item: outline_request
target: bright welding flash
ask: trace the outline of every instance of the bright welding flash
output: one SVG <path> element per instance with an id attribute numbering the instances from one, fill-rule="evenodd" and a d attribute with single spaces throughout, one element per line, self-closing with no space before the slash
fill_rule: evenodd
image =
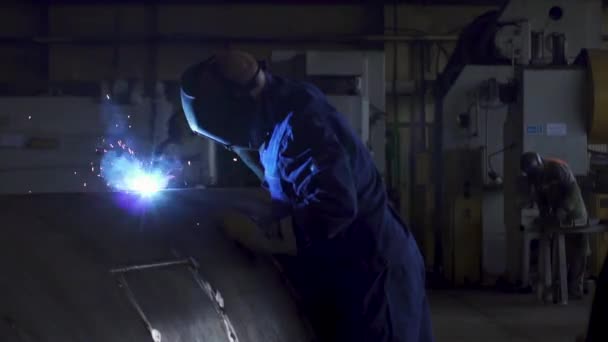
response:
<path id="1" fill-rule="evenodd" d="M 142 172 L 132 176 L 130 179 L 126 180 L 127 190 L 134 192 L 140 195 L 140 196 L 148 198 L 151 197 L 167 186 L 167 178 L 159 174 Z"/>
<path id="2" fill-rule="evenodd" d="M 142 161 L 129 154 L 119 154 L 114 150 L 110 150 L 102 159 L 100 168 L 101 174 L 111 185 L 111 187 L 117 190 L 135 194 L 142 198 L 150 198 L 168 186 L 172 177 L 169 172 L 171 168 L 169 164 L 165 165 L 161 163 L 160 165 L 146 167 L 148 161 Z"/>

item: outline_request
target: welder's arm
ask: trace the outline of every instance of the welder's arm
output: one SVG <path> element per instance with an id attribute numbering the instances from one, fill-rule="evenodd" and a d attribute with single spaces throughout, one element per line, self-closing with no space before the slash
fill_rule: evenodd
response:
<path id="1" fill-rule="evenodd" d="M 572 219 L 576 204 L 571 200 L 577 197 L 574 195 L 578 187 L 570 169 L 566 164 L 552 164 L 550 168 L 546 172 L 543 184 L 545 197 L 548 204 L 552 210 L 552 213 L 561 223 Z"/>
<path id="2" fill-rule="evenodd" d="M 539 217 L 542 219 L 547 219 L 551 214 L 551 209 L 548 202 L 547 203 L 546 197 L 537 186 L 533 185 L 530 188 L 530 192 L 529 194 L 531 202 L 536 205 L 539 211 Z"/>
<path id="3" fill-rule="evenodd" d="M 574 182 L 570 182 L 561 185 L 560 192 L 556 207 L 558 208 L 557 212 L 560 222 L 568 222 L 576 219 L 575 215 L 577 203 L 577 198 L 576 194 L 578 185 Z"/>
<path id="4" fill-rule="evenodd" d="M 250 190 L 243 198 L 235 202 L 231 209 L 220 213 L 221 227 L 226 235 L 233 240 L 239 245 L 251 251 L 266 254 L 296 254 L 295 238 L 291 225 L 291 216 L 276 217 L 273 202 L 266 190 L 260 188 Z"/>
<path id="5" fill-rule="evenodd" d="M 544 219 L 546 219 L 552 216 L 553 215 L 551 206 L 543 195 L 539 195 L 535 200 L 536 203 L 539 211 L 539 216 Z"/>
<path id="6" fill-rule="evenodd" d="M 243 247 L 251 251 L 264 254 L 285 254 L 296 255 L 296 244 L 291 225 L 290 219 L 286 219 L 281 221 L 267 222 L 260 222 L 256 218 L 242 212 L 232 211 L 224 214 L 222 221 L 222 227 L 227 236 Z"/>
<path id="7" fill-rule="evenodd" d="M 324 122 L 313 120 L 311 116 L 294 117 L 293 128 L 293 136 L 286 149 L 281 155 L 285 181 L 289 183 L 294 193 L 290 199 L 292 204 L 292 213 L 295 225 L 304 232 L 304 236 L 299 237 L 298 246 L 303 247 L 316 240 L 332 238 L 353 222 L 357 214 L 357 195 L 348 155 L 334 134 Z"/>

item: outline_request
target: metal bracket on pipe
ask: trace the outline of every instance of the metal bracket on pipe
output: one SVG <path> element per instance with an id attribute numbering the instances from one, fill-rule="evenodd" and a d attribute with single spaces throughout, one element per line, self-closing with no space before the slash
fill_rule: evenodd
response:
<path id="1" fill-rule="evenodd" d="M 220 292 L 216 290 L 206 281 L 201 277 L 198 271 L 199 266 L 196 260 L 190 257 L 191 265 L 189 269 L 194 280 L 198 286 L 207 296 L 211 301 L 217 314 L 220 316 L 224 324 L 225 331 L 230 342 L 239 342 L 236 332 L 226 312 L 224 305 L 224 300 Z M 172 252 L 175 257 L 179 257 L 179 252 L 172 248 Z"/>
<path id="2" fill-rule="evenodd" d="M 183 259 L 171 260 L 160 262 L 144 264 L 140 264 L 111 269 L 110 273 L 114 274 L 121 273 L 125 273 L 134 271 L 138 271 L 157 268 L 162 268 L 175 266 L 179 266 L 183 265 L 190 266 L 196 269 L 198 268 L 198 263 L 192 258 L 185 258 Z"/>
<path id="3" fill-rule="evenodd" d="M 117 275 L 120 287 L 123 288 L 129 301 L 138 314 L 151 335 L 153 342 L 162 342 L 162 334 L 158 330 L 154 328 L 136 299 L 135 296 L 129 286 L 124 274 L 130 272 L 154 269 L 178 266 L 189 266 L 191 270 L 196 270 L 198 267 L 198 263 L 192 258 L 185 258 L 183 259 L 171 260 L 160 262 L 127 266 L 109 270 L 111 274 Z"/>
<path id="4" fill-rule="evenodd" d="M 111 269 L 110 273 L 117 276 L 119 281 L 119 285 L 125 292 L 129 301 L 150 333 L 154 342 L 162 342 L 162 337 L 161 332 L 154 328 L 136 299 L 124 275 L 129 272 L 139 271 L 179 266 L 187 266 L 190 271 L 194 281 L 198 286 L 210 299 L 216 311 L 223 321 L 227 336 L 231 342 L 238 342 L 238 338 L 236 332 L 225 311 L 224 306 L 224 301 L 220 293 L 212 288 L 210 284 L 202 279 L 198 273 L 199 265 L 197 261 L 192 257 L 184 258 L 159 262 L 127 266 Z"/>
<path id="5" fill-rule="evenodd" d="M 154 328 L 141 307 L 137 301 L 124 276 L 124 273 L 119 273 L 118 277 L 119 281 L 119 286 L 124 289 L 128 299 L 131 304 L 137 312 L 144 324 L 150 333 L 152 338 L 153 342 L 162 342 L 162 334 L 158 330 Z"/>

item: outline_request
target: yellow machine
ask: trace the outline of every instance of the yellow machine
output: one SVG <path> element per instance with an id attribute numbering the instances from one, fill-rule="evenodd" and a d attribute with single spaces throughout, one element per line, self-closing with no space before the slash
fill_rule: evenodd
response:
<path id="1" fill-rule="evenodd" d="M 445 232 L 443 236 L 443 261 L 446 279 L 456 286 L 471 285 L 480 283 L 482 279 L 482 212 L 481 208 L 482 198 L 481 170 L 475 166 L 481 164 L 481 150 L 456 150 L 445 153 L 445 164 L 450 173 L 445 173 L 444 182 L 446 186 L 446 204 L 443 213 Z"/>
<path id="2" fill-rule="evenodd" d="M 588 73 L 591 88 L 590 95 L 591 112 L 588 122 L 590 144 L 608 144 L 608 51 L 600 50 L 591 50 L 587 51 Z M 592 275 L 598 275 L 608 252 L 608 234 L 598 234 L 590 240 L 591 250 L 592 254 L 589 263 L 590 268 Z M 601 188 L 596 190 L 601 192 L 590 194 L 587 205 L 590 216 L 597 218 L 603 221 L 608 221 L 608 193 L 608 189 Z M 595 168 L 595 172 L 604 175 L 608 172 L 607 168 Z"/>
<path id="3" fill-rule="evenodd" d="M 467 198 L 463 197 L 456 198 L 453 204 L 450 227 L 451 243 L 447 245 L 446 251 L 449 251 L 445 258 L 450 261 L 445 263 L 447 273 L 455 286 L 466 285 L 472 285 L 480 283 L 482 279 L 482 226 L 481 195 Z"/>
<path id="4" fill-rule="evenodd" d="M 589 202 L 589 214 L 593 217 L 597 218 L 603 221 L 608 221 L 608 193 L 595 193 L 591 195 Z"/>
<path id="5" fill-rule="evenodd" d="M 589 117 L 589 144 L 608 144 L 608 51 L 602 50 L 587 50 L 588 62 L 588 73 L 590 80 L 591 90 L 591 114 Z"/>
<path id="6" fill-rule="evenodd" d="M 451 285 L 460 286 L 479 284 L 482 279 L 482 241 L 481 178 L 480 169 L 471 166 L 480 163 L 481 151 L 461 150 L 449 151 L 444 154 L 445 166 L 451 171 L 443 176 L 446 187 L 446 205 L 442 211 L 442 226 L 444 227 L 442 236 L 444 276 Z M 433 187 L 431 173 L 431 155 L 427 153 L 419 153 L 416 157 L 416 164 L 417 170 L 414 209 L 412 218 L 418 234 L 416 238 L 422 250 L 427 266 L 432 268 L 435 264 L 435 237 L 432 229 L 433 219 Z M 471 167 L 461 167 L 466 164 Z"/>
<path id="7" fill-rule="evenodd" d="M 591 256 L 589 260 L 589 268 L 592 275 L 597 276 L 601 270 L 604 261 L 608 253 L 608 236 L 607 232 L 602 234 L 597 234 L 590 239 L 591 252 Z M 594 193 L 589 197 L 588 204 L 588 210 L 591 217 L 597 218 L 603 221 L 608 221 L 608 194 L 604 193 Z"/>

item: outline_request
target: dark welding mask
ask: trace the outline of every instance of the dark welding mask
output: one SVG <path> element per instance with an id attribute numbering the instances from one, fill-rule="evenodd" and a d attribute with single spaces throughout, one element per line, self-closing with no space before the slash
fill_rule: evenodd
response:
<path id="1" fill-rule="evenodd" d="M 247 83 L 238 83 L 225 77 L 218 66 L 216 56 L 188 68 L 183 74 L 181 80 L 181 97 L 183 109 L 189 125 L 193 132 L 211 139 L 230 149 L 235 148 L 256 148 L 259 143 L 257 137 L 261 120 L 259 102 L 250 94 L 258 85 L 258 76 L 261 71 L 259 64 Z"/>

